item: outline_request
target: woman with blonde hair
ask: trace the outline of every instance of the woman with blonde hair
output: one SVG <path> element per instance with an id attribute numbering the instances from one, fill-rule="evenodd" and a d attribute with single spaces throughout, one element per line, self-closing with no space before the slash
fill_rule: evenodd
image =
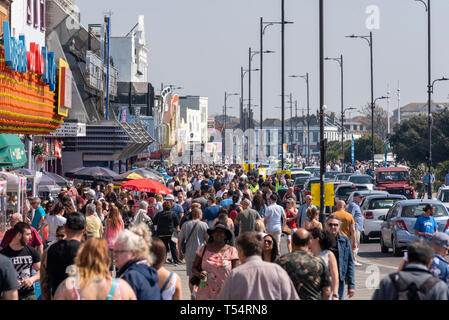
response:
<path id="1" fill-rule="evenodd" d="M 82 244 L 75 259 L 75 268 L 70 276 L 59 285 L 54 297 L 55 300 L 136 300 L 136 296 L 133 290 L 125 280 L 110 277 L 109 266 L 111 262 L 108 253 L 108 246 L 105 239 L 91 238 Z"/>
<path id="2" fill-rule="evenodd" d="M 114 249 L 114 254 L 115 264 L 118 270 L 117 275 L 128 283 L 132 288 L 136 294 L 137 300 L 160 300 L 161 296 L 158 285 L 158 271 L 152 265 L 154 258 L 150 250 L 152 244 L 151 233 L 145 224 L 141 224 L 123 231 L 119 234 L 115 242 Z"/>

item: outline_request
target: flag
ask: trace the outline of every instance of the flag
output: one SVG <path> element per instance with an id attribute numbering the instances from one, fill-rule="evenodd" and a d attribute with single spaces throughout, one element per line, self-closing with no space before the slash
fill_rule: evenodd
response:
<path id="1" fill-rule="evenodd" d="M 55 150 L 54 154 L 56 158 L 60 158 L 62 157 L 61 154 L 61 144 L 57 141 L 59 140 L 54 140 L 54 152 Z"/>
<path id="2" fill-rule="evenodd" d="M 355 161 L 355 157 L 354 150 L 355 152 L 354 141 L 354 137 L 352 133 L 351 148 L 351 156 L 352 164 L 353 166 Z"/>
<path id="3" fill-rule="evenodd" d="M 387 165 L 387 160 L 389 145 L 389 141 L 387 138 L 386 143 L 385 157 L 385 161 L 383 166 L 386 167 Z"/>

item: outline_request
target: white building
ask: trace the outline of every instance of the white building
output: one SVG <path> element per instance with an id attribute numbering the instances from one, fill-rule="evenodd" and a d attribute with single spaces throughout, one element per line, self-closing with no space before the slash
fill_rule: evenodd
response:
<path id="1" fill-rule="evenodd" d="M 186 139 L 185 141 L 187 145 L 191 143 L 197 144 L 202 143 L 206 143 L 208 140 L 207 124 L 208 116 L 208 98 L 199 96 L 184 96 L 179 99 L 180 102 L 181 130 L 185 132 Z"/>
<path id="2" fill-rule="evenodd" d="M 46 29 L 46 0 L 36 0 L 32 1 L 22 0 L 13 0 L 11 6 L 11 36 L 18 39 L 19 35 L 25 35 L 25 39 L 27 50 L 30 50 L 30 42 L 38 43 L 40 48 L 46 45 L 45 33 Z"/>
<path id="3" fill-rule="evenodd" d="M 115 36 L 110 38 L 110 53 L 114 61 L 114 65 L 118 70 L 119 74 L 118 82 L 148 82 L 148 57 L 149 49 L 146 43 L 145 34 L 144 16 L 139 14 L 137 23 L 127 35 L 120 37 Z"/>

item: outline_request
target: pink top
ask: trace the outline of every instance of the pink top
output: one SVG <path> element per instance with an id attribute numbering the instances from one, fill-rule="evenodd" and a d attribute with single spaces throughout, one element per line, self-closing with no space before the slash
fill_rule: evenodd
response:
<path id="1" fill-rule="evenodd" d="M 124 226 L 124 224 L 121 218 L 120 217 L 120 222 L 118 226 L 114 229 L 110 220 L 111 219 L 107 219 L 106 222 L 106 238 L 108 245 L 109 249 L 113 249 L 114 247 L 115 241 L 119 233 L 123 230 Z"/>
<path id="2" fill-rule="evenodd" d="M 239 260 L 237 249 L 231 246 L 229 246 L 224 252 L 216 253 L 206 250 L 202 262 L 201 269 L 208 272 L 206 288 L 198 288 L 197 296 L 197 300 L 217 300 L 225 279 L 228 277 L 232 269 L 232 265 L 231 260 Z M 201 257 L 204 249 L 204 245 L 202 245 L 195 254 Z"/>

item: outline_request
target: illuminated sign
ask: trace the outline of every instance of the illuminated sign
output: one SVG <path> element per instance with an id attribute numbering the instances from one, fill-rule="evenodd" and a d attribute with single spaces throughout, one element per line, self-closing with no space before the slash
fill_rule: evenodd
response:
<path id="1" fill-rule="evenodd" d="M 54 52 L 47 53 L 47 48 L 42 46 L 42 52 L 39 48 L 39 45 L 35 43 L 30 43 L 30 51 L 26 52 L 25 35 L 20 35 L 18 40 L 10 35 L 9 21 L 4 21 L 3 24 L 5 53 L 5 61 L 10 70 L 24 73 L 28 71 L 32 72 L 41 76 L 45 83 L 48 84 L 51 91 L 55 91 L 56 83 L 56 69 L 54 57 Z"/>
<path id="2" fill-rule="evenodd" d="M 64 60 L 60 58 L 59 63 L 59 77 L 58 100 L 58 114 L 66 117 L 68 115 L 68 111 L 71 107 L 72 81 L 72 75 L 68 63 Z"/>

